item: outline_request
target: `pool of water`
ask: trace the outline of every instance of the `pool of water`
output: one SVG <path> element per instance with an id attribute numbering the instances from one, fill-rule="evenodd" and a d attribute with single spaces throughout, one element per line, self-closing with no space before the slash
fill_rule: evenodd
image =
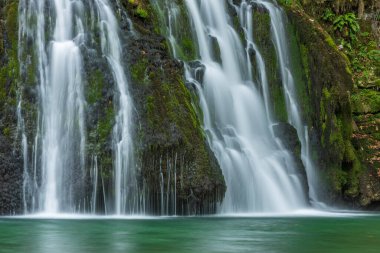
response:
<path id="1" fill-rule="evenodd" d="M 115 218 L 111 219 L 95 218 L 77 218 L 67 217 L 63 219 L 35 218 L 0 218 L 0 252 L 24 252 L 28 253 L 41 252 L 47 253 L 114 252 L 149 252 L 182 253 L 243 252 L 288 253 L 306 252 L 313 253 L 332 252 L 341 253 L 359 252 L 364 253 L 369 252 L 380 253 L 380 215 L 335 215 L 333 216 L 269 217 L 206 217 L 178 218 Z"/>

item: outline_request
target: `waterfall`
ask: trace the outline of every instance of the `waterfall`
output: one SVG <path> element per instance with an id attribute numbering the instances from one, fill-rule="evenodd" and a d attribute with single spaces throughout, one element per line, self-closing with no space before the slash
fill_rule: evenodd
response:
<path id="1" fill-rule="evenodd" d="M 82 42 L 83 28 L 81 17 L 83 17 L 81 2 L 63 1 L 55 0 L 54 9 L 56 13 L 54 35 L 50 43 L 50 54 L 46 82 L 41 83 L 42 125 L 42 193 L 43 211 L 50 213 L 56 213 L 64 209 L 75 206 L 73 201 L 75 192 L 79 190 L 71 179 L 77 177 L 81 180 L 84 176 L 85 126 L 82 69 L 82 58 L 79 46 Z M 83 186 L 83 182 L 78 182 L 79 187 Z M 80 166 L 81 170 L 75 168 Z"/>
<path id="2" fill-rule="evenodd" d="M 281 72 L 282 82 L 285 92 L 286 105 L 288 114 L 288 120 L 291 125 L 294 126 L 297 131 L 298 137 L 301 142 L 301 158 L 306 170 L 309 188 L 309 197 L 312 203 L 315 205 L 321 206 L 317 193 L 318 179 L 310 154 L 308 127 L 304 123 L 302 119 L 302 112 L 297 96 L 297 92 L 292 71 L 291 62 L 289 52 L 285 26 L 287 21 L 282 10 L 276 5 L 270 2 L 261 0 L 252 1 L 263 6 L 268 10 L 270 16 L 273 41 L 276 49 Z"/>
<path id="3" fill-rule="evenodd" d="M 123 68 L 121 46 L 118 31 L 119 27 L 116 18 L 113 13 L 111 6 L 107 0 L 96 0 L 96 4 L 99 15 L 99 26 L 101 33 L 102 52 L 106 57 L 114 76 L 118 91 L 118 111 L 116 117 L 116 122 L 113 135 L 114 151 L 114 170 L 115 210 L 116 214 L 132 213 L 141 211 L 138 204 L 138 192 L 135 172 L 132 158 L 133 152 L 132 146 L 131 129 L 132 125 L 131 120 L 132 105 L 130 96 L 128 90 L 128 82 Z"/>
<path id="4" fill-rule="evenodd" d="M 18 131 L 21 138 L 24 156 L 24 174 L 23 193 L 25 213 L 43 212 L 51 214 L 81 212 L 97 213 L 97 199 L 104 203 L 102 209 L 106 213 L 124 214 L 140 212 L 138 192 L 133 157 L 133 147 L 131 134 L 132 124 L 132 103 L 128 90 L 128 84 L 123 61 L 118 21 L 114 13 L 113 7 L 108 0 L 75 1 L 69 0 L 19 0 L 19 57 L 21 73 L 34 70 L 38 90 L 36 112 L 36 117 L 32 119 L 35 123 L 35 131 L 26 130 L 21 95 L 18 108 Z M 113 168 L 112 191 L 107 188 L 108 181 L 104 180 L 103 167 L 98 167 L 99 159 L 96 153 L 88 154 L 87 131 L 88 125 L 86 121 L 88 105 L 84 95 L 87 78 L 84 53 L 90 50 L 95 51 L 108 63 L 115 87 L 114 96 L 115 122 L 112 133 Z M 100 48 L 90 48 L 98 44 Z M 96 42 L 88 43 L 91 39 Z M 86 165 L 89 160 L 90 166 Z"/>
<path id="5" fill-rule="evenodd" d="M 21 74 L 29 70 L 31 65 L 35 66 L 37 89 L 35 115 L 23 115 L 23 97 L 20 92 L 17 111 L 18 121 L 18 130 L 24 158 L 24 177 L 23 188 L 24 208 L 26 213 L 42 212 L 51 214 L 80 212 L 114 214 L 119 215 L 144 213 L 147 202 L 144 189 L 139 189 L 137 180 L 139 172 L 134 159 L 132 112 L 133 106 L 123 52 L 123 37 L 119 30 L 119 17 L 114 8 L 119 7 L 119 1 L 99 0 L 20 0 L 19 15 L 19 57 Z M 231 0 L 184 0 L 183 4 L 189 16 L 190 32 L 194 39 L 195 61 L 185 60 L 185 75 L 187 82 L 198 95 L 203 127 L 207 141 L 219 163 L 226 181 L 227 189 L 223 202 L 220 206 L 220 213 L 263 212 L 287 212 L 308 207 L 310 198 L 313 203 L 318 201 L 316 190 L 318 183 L 310 156 L 308 129 L 304 122 L 293 75 L 286 35 L 286 20 L 282 11 L 274 1 L 243 0 L 238 4 Z M 263 55 L 255 42 L 253 21 L 254 5 L 264 7 L 270 15 L 271 32 L 285 95 L 288 123 L 296 129 L 301 145 L 301 158 L 306 170 L 309 188 L 309 197 L 304 189 L 303 178 L 291 151 L 286 149 L 274 129 L 277 124 L 272 105 L 268 72 Z M 97 68 L 104 67 L 109 75 L 107 81 L 114 84 L 112 104 L 115 113 L 111 133 L 109 137 L 112 163 L 108 168 L 102 167 L 102 156 L 96 151 L 89 152 L 91 143 L 87 138 L 90 127 L 87 111 L 90 106 L 86 100 L 85 84 L 89 81 L 86 53 L 92 50 L 99 58 Z M 159 191 L 156 196 L 163 214 L 177 213 L 177 188 L 183 188 L 183 154 L 179 154 L 177 167 L 177 154 L 159 158 Z M 158 5 L 167 27 L 166 31 L 174 57 L 184 60 L 180 34 L 183 10 L 176 1 L 164 0 L 150 0 Z M 34 131 L 30 131 L 30 116 L 35 122 Z"/>
<path id="6" fill-rule="evenodd" d="M 281 142 L 274 134 L 273 127 L 276 123 L 273 117 L 268 80 L 265 65 L 265 61 L 254 41 L 253 34 L 254 25 L 252 20 L 253 10 L 252 5 L 253 1 L 241 1 L 240 5 L 234 5 L 232 1 L 186 0 L 185 2 L 198 52 L 198 61 L 185 64 L 187 81 L 196 88 L 203 117 L 203 127 L 207 135 L 207 139 L 222 169 L 227 185 L 227 191 L 220 209 L 221 213 L 242 212 L 285 212 L 308 207 L 307 194 L 303 186 L 300 174 L 289 151 L 284 148 Z M 182 31 L 176 30 L 177 22 L 181 19 L 178 6 L 170 1 L 155 1 L 167 16 L 165 20 L 168 28 L 166 32 L 171 46 L 174 57 L 181 58 L 178 54 L 179 43 L 176 37 Z M 308 148 L 305 142 L 306 138 L 300 127 L 294 123 L 294 119 L 299 119 L 299 124 L 305 129 L 301 122 L 300 110 L 290 111 L 291 104 L 298 104 L 296 100 L 287 104 L 289 113 L 289 121 L 296 129 L 302 144 L 302 160 L 306 165 L 309 177 L 310 163 L 304 151 Z M 232 22 L 233 18 L 227 8 L 231 8 L 236 11 L 240 27 L 234 27 Z M 283 51 L 278 50 L 279 44 L 276 44 L 278 58 L 288 48 L 282 47 Z M 256 63 L 257 79 L 252 71 L 252 60 Z M 286 45 L 286 38 L 283 34 L 278 36 L 282 36 L 282 45 Z M 288 81 L 283 83 L 289 97 Z M 281 72 L 285 68 L 291 68 L 280 62 Z M 280 8 L 270 3 L 276 11 L 281 12 Z M 272 26 L 277 23 L 271 14 Z M 244 40 L 241 35 L 237 29 L 242 29 Z M 254 51 L 254 58 L 250 55 Z M 296 99 L 294 92 L 292 97 Z M 264 1 L 257 1 L 269 4 Z"/>
<path id="7" fill-rule="evenodd" d="M 96 212 L 97 198 L 98 180 L 99 182 L 98 173 L 99 173 L 98 166 L 98 161 L 97 156 L 94 156 L 92 159 L 93 164 L 92 165 L 92 169 L 90 173 L 92 181 L 93 189 L 92 188 L 91 205 L 91 213 L 95 214 Z"/>
<path id="8" fill-rule="evenodd" d="M 74 200 L 74 195 L 82 191 L 85 165 L 85 145 L 86 139 L 84 109 L 85 103 L 83 93 L 82 58 L 79 47 L 83 42 L 83 6 L 81 1 L 52 1 L 48 2 L 30 0 L 32 1 L 20 1 L 20 40 L 35 39 L 34 54 L 38 71 L 39 107 L 35 143 L 33 149 L 35 160 L 32 164 L 34 168 L 30 169 L 24 168 L 24 198 L 27 186 L 33 186 L 29 194 L 33 194 L 33 199 L 38 199 L 38 211 L 50 213 L 56 213 L 60 211 L 73 211 L 78 204 Z M 46 16 L 46 9 L 50 4 L 55 15 L 51 24 Z M 24 157 L 25 161 L 29 163 L 27 148 L 25 146 Z M 47 38 L 46 28 L 52 28 L 51 37 Z M 42 178 L 37 180 L 37 168 L 40 172 Z M 27 146 L 25 137 L 22 144 Z M 24 52 L 20 49 L 20 59 Z M 41 182 L 38 187 L 37 181 Z M 32 177 L 34 182 L 30 182 Z"/>
<path id="9" fill-rule="evenodd" d="M 200 50 L 199 54 L 201 63 L 205 68 L 203 83 L 195 82 L 197 88 L 201 98 L 201 105 L 204 115 L 204 126 L 211 146 L 222 168 L 227 184 L 227 191 L 222 206 L 222 212 L 285 212 L 304 207 L 306 203 L 302 184 L 289 153 L 278 144 L 272 133 L 272 123 L 266 109 L 265 96 L 263 97 L 257 87 L 261 86 L 266 90 L 265 70 L 262 64 L 258 65 L 261 78 L 258 85 L 252 78 L 251 70 L 248 66 L 250 60 L 235 28 L 231 25 L 225 2 L 204 0 L 198 1 L 187 0 L 186 4 L 193 23 Z M 216 45 L 220 48 L 220 61 L 216 54 Z M 254 43 L 248 39 L 246 43 L 254 47 Z M 187 78 L 191 80 L 191 74 Z"/>

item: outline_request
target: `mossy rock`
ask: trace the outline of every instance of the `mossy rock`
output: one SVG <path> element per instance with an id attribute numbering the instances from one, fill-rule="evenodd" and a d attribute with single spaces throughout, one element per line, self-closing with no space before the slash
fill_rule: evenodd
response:
<path id="1" fill-rule="evenodd" d="M 18 1 L 2 1 L 0 4 L 0 215 L 22 214 L 22 195 L 23 173 L 23 162 L 20 142 L 16 141 L 17 133 L 17 119 L 16 115 L 18 82 L 19 78 L 19 69 L 17 49 L 18 43 Z"/>
<path id="2" fill-rule="evenodd" d="M 314 161 L 328 186 L 327 195 L 331 201 L 345 200 L 358 203 L 358 197 L 360 193 L 360 178 L 363 172 L 363 167 L 351 142 L 353 127 L 350 94 L 353 88 L 353 81 L 348 58 L 340 52 L 329 34 L 319 25 L 317 21 L 306 14 L 302 9 L 287 7 L 286 11 L 296 34 L 296 41 L 300 47 L 302 65 L 305 70 L 304 74 L 306 78 L 303 85 L 309 100 L 305 105 L 309 107 L 309 113 L 305 114 L 310 130 L 311 148 L 315 154 Z"/>
<path id="3" fill-rule="evenodd" d="M 177 214 L 215 213 L 217 205 L 224 196 L 225 186 L 224 179 L 216 159 L 209 149 L 192 100 L 192 95 L 185 85 L 183 64 L 171 57 L 172 51 L 162 34 L 161 24 L 162 20 L 157 8 L 151 5 L 150 1 L 142 0 L 138 2 L 153 14 L 143 19 L 133 15 L 133 9 L 130 3 L 125 3 L 126 10 L 131 14 L 131 19 L 138 35 L 129 41 L 126 51 L 128 55 L 130 69 L 131 91 L 136 111 L 133 121 L 137 121 L 135 147 L 140 178 L 139 183 L 146 192 L 148 205 L 152 214 L 173 214 L 173 200 L 178 204 Z M 163 206 L 160 202 L 162 186 L 165 188 L 165 203 L 170 201 L 169 207 Z M 187 51 L 192 51 L 190 43 L 184 38 L 184 42 L 188 47 Z M 177 184 L 176 200 L 174 200 L 174 188 Z M 173 173 L 177 167 L 177 174 Z M 165 178 L 163 185 L 161 178 Z"/>
<path id="4" fill-rule="evenodd" d="M 353 107 L 353 112 L 356 114 L 361 114 L 376 113 L 380 112 L 380 92 L 376 90 L 368 89 L 362 89 L 358 90 L 354 93 L 353 94 L 351 98 Z"/>

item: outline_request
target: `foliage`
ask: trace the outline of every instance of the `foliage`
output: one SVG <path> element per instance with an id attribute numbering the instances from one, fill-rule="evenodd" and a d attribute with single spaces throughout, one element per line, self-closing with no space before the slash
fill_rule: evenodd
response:
<path id="1" fill-rule="evenodd" d="M 375 41 L 376 39 L 372 33 L 371 24 L 364 20 L 360 20 L 360 24 L 355 14 L 351 12 L 343 13 L 341 15 L 337 15 L 330 8 L 326 8 L 321 16 L 321 18 L 324 22 L 326 30 L 331 33 L 337 42 L 338 40 L 340 45 L 339 49 L 343 51 L 349 58 L 353 72 L 355 81 L 358 86 L 373 86 L 371 83 L 375 82 L 377 74 L 380 68 L 380 52 L 376 42 Z"/>
<path id="2" fill-rule="evenodd" d="M 343 32 L 343 36 L 348 38 L 353 42 L 357 40 L 356 35 L 360 30 L 360 27 L 356 17 L 354 13 L 345 13 L 347 14 L 337 16 L 334 20 L 333 23 L 333 29 L 336 31 Z"/>
<path id="3" fill-rule="evenodd" d="M 326 10 L 325 8 L 324 14 L 323 12 L 322 18 L 324 21 L 333 22 L 336 16 L 334 12 L 329 8 L 327 8 Z"/>
<path id="4" fill-rule="evenodd" d="M 368 57 L 369 59 L 374 61 L 376 62 L 380 62 L 380 50 L 372 50 L 368 52 Z"/>
<path id="5" fill-rule="evenodd" d="M 148 13 L 147 10 L 146 10 L 139 5 L 137 8 L 136 12 L 138 16 L 144 19 L 148 17 Z"/>

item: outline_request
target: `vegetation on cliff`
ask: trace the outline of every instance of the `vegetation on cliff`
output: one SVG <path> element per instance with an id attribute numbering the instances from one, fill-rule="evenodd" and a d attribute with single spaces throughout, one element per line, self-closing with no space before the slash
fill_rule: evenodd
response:
<path id="1" fill-rule="evenodd" d="M 139 124 L 136 130 L 138 156 L 143 180 L 148 187 L 150 202 L 153 207 L 159 201 L 160 187 L 164 187 L 165 191 L 172 194 L 173 186 L 177 186 L 177 203 L 178 207 L 187 206 L 191 209 L 181 209 L 177 211 L 182 214 L 191 213 L 211 213 L 215 211 L 216 205 L 223 197 L 225 189 L 224 179 L 216 159 L 209 149 L 198 118 L 196 112 L 196 106 L 192 101 L 192 96 L 184 81 L 184 72 L 182 63 L 175 60 L 170 56 L 170 48 L 164 37 L 161 35 L 160 22 L 158 11 L 148 0 L 125 1 L 125 6 L 133 22 L 135 31 L 138 35 L 130 40 L 128 51 L 129 56 L 130 74 L 132 82 L 132 91 L 137 111 L 136 120 Z M 190 57 L 192 47 L 188 45 L 188 50 L 180 53 L 184 57 Z M 163 177 L 165 182 L 160 186 Z"/>
<path id="2" fill-rule="evenodd" d="M 378 131 L 380 125 L 379 112 L 380 41 L 379 32 L 379 15 L 380 7 L 378 2 L 374 1 L 280 1 L 286 8 L 293 23 L 297 25 L 298 35 L 301 40 L 301 48 L 308 62 L 305 67 L 310 68 L 309 75 L 312 81 L 313 91 L 320 90 L 313 96 L 314 106 L 313 114 L 320 114 L 311 121 L 318 124 L 314 127 L 321 130 L 316 139 L 321 141 L 320 149 L 328 151 L 320 152 L 319 156 L 324 163 L 320 164 L 327 172 L 327 180 L 330 184 L 333 191 L 355 205 L 369 206 L 373 202 L 379 201 L 380 179 L 379 167 L 380 145 Z M 317 37 L 311 35 L 316 34 L 301 27 L 312 27 L 314 31 L 321 34 Z M 325 42 L 318 45 L 318 38 L 322 37 Z M 316 61 L 322 57 L 326 60 L 320 62 Z M 323 49 L 328 45 L 330 49 Z"/>
<path id="3" fill-rule="evenodd" d="M 17 37 L 18 29 L 17 17 L 18 9 L 18 2 L 13 0 L 11 4 L 0 0 L 0 214 L 11 214 L 21 211 L 22 189 L 21 191 L 22 157 L 20 149 L 20 143 L 15 142 L 17 135 L 17 119 L 16 115 L 17 105 L 17 96 L 19 72 L 18 53 L 17 49 L 18 43 Z"/>

